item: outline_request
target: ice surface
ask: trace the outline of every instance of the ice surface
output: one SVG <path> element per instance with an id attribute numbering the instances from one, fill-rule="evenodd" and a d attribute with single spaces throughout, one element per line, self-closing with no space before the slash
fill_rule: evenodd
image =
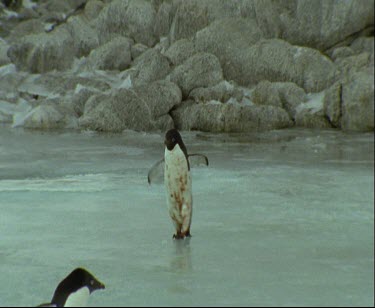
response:
<path id="1" fill-rule="evenodd" d="M 192 168 L 194 209 L 190 240 L 176 241 L 172 240 L 173 226 L 168 215 L 163 184 L 147 185 L 147 173 L 154 163 L 163 157 L 163 134 L 147 134 L 128 131 L 121 135 L 91 133 L 29 131 L 0 127 L 0 306 L 33 306 L 50 300 L 59 281 L 77 266 L 84 266 L 106 285 L 106 289 L 95 292 L 89 298 L 90 306 L 347 306 L 372 306 L 374 297 L 374 134 L 346 134 L 334 131 L 289 130 L 237 135 L 181 132 L 189 153 L 207 154 L 210 166 Z"/>

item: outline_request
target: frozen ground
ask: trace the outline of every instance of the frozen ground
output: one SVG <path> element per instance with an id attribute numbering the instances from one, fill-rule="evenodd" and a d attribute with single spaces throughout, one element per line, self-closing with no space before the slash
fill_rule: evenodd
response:
<path id="1" fill-rule="evenodd" d="M 173 228 L 167 212 L 163 185 L 157 182 L 148 187 L 147 171 L 163 155 L 162 134 L 128 133 L 121 135 L 63 132 L 33 132 L 0 127 L 0 306 L 32 306 L 50 300 L 57 283 L 77 266 L 84 266 L 106 284 L 106 290 L 93 293 L 88 304 L 92 306 L 364 306 L 372 306 L 374 302 L 374 134 L 345 134 L 333 131 L 288 130 L 246 135 L 221 135 L 193 132 L 181 132 L 189 151 L 207 154 L 210 166 L 192 168 L 194 208 L 191 241 L 172 241 Z"/>

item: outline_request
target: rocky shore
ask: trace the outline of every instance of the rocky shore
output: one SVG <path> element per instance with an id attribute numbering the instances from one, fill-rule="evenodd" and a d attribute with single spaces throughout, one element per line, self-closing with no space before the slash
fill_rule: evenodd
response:
<path id="1" fill-rule="evenodd" d="M 374 131 L 374 2 L 370 0 L 335 1 L 331 0 L 89 0 L 1 0 L 0 5 L 0 123 L 17 127 L 44 129 L 66 128 L 118 132 L 128 129 L 140 131 L 166 130 L 174 126 L 179 129 L 215 132 L 248 132 L 295 127 L 322 128 L 335 128 L 347 131 Z"/>

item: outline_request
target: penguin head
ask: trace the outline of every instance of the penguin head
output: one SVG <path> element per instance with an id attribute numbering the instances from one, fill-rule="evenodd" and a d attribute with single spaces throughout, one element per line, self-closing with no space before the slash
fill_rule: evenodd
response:
<path id="1" fill-rule="evenodd" d="M 60 282 L 55 291 L 51 303 L 60 306 L 64 306 L 69 297 L 74 293 L 82 289 L 87 288 L 90 295 L 94 291 L 101 289 L 105 289 L 105 285 L 102 283 L 86 270 L 82 268 L 76 268 L 64 279 Z"/>
<path id="2" fill-rule="evenodd" d="M 94 292 L 95 290 L 104 289 L 105 289 L 105 285 L 102 283 L 86 270 L 82 268 L 77 268 L 71 272 L 67 279 L 70 278 L 75 285 L 76 283 L 77 289 L 78 289 L 82 287 L 86 287 L 89 289 L 90 293 Z"/>
<path id="3" fill-rule="evenodd" d="M 169 151 L 173 150 L 176 144 L 179 144 L 180 148 L 183 149 L 185 147 L 182 140 L 181 136 L 177 129 L 172 129 L 168 130 L 165 136 L 165 140 L 164 143 L 167 148 Z"/>

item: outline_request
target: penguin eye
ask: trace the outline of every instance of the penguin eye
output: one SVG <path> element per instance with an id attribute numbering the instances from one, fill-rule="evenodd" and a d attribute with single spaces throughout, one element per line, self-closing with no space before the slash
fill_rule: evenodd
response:
<path id="1" fill-rule="evenodd" d="M 92 278 L 90 281 L 91 286 L 92 285 L 94 285 L 94 280 Z"/>

